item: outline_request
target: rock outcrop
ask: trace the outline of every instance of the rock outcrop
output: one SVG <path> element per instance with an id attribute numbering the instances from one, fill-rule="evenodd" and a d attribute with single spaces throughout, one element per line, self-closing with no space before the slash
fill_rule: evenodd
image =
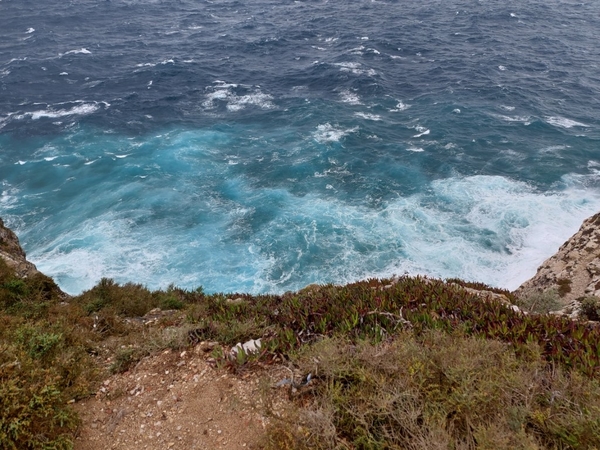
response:
<path id="1" fill-rule="evenodd" d="M 600 213 L 585 220 L 578 232 L 563 244 L 557 252 L 540 266 L 535 276 L 520 286 L 514 293 L 519 297 L 524 297 L 534 293 L 543 292 L 554 288 L 558 293 L 564 305 L 571 304 L 579 297 L 588 296 L 600 296 Z"/>
<path id="2" fill-rule="evenodd" d="M 6 263 L 10 267 L 14 269 L 17 275 L 22 278 L 33 276 L 35 274 L 39 273 L 35 265 L 26 260 L 26 255 L 13 231 L 4 226 L 2 219 L 0 219 L 0 256 Z"/>

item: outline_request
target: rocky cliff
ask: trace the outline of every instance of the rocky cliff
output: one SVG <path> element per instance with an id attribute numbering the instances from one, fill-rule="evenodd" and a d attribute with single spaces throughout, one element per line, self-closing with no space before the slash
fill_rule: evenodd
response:
<path id="1" fill-rule="evenodd" d="M 558 252 L 544 262 L 539 268 L 535 276 L 520 286 L 515 292 L 517 296 L 522 297 L 555 288 L 565 305 L 571 303 L 578 298 L 585 296 L 600 296 L 600 213 L 585 220 L 578 232 L 574 235 L 561 246 Z"/>
<path id="2" fill-rule="evenodd" d="M 5 261 L 8 266 L 13 268 L 18 276 L 23 278 L 32 276 L 35 274 L 39 273 L 34 264 L 26 260 L 26 255 L 20 244 L 18 239 L 14 232 L 4 226 L 2 219 L 0 219 L 0 257 Z"/>

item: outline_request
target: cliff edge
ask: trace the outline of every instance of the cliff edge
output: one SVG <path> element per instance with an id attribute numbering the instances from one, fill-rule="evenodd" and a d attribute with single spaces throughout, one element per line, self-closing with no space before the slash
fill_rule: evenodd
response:
<path id="1" fill-rule="evenodd" d="M 523 297 L 553 289 L 558 292 L 562 303 L 566 305 L 583 296 L 600 296 L 600 212 L 584 221 L 579 231 L 564 243 L 555 254 L 548 259 L 539 267 L 535 276 L 521 285 L 514 293 L 519 297 Z"/>
<path id="2" fill-rule="evenodd" d="M 0 256 L 6 263 L 10 267 L 14 269 L 17 275 L 22 278 L 31 277 L 39 272 L 34 264 L 26 260 L 26 255 L 20 244 L 18 239 L 14 232 L 5 226 L 1 218 L 0 219 Z"/>

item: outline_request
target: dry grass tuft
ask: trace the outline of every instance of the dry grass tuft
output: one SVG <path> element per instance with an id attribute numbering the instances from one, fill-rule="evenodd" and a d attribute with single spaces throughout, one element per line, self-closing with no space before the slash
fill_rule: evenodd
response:
<path id="1" fill-rule="evenodd" d="M 269 448 L 364 449 L 557 449 L 576 448 L 587 449 L 600 447 L 600 385 L 576 373 L 565 373 L 560 368 L 548 369 L 537 346 L 532 345 L 527 358 L 518 357 L 508 345 L 497 341 L 452 335 L 432 330 L 417 338 L 410 334 L 397 335 L 392 342 L 376 345 L 366 342 L 351 345 L 343 339 L 325 339 L 303 350 L 296 361 L 302 371 L 316 373 L 313 388 L 302 399 L 308 403 L 298 411 L 290 422 L 275 422 L 269 431 Z M 301 425 L 289 426 L 296 421 Z"/>

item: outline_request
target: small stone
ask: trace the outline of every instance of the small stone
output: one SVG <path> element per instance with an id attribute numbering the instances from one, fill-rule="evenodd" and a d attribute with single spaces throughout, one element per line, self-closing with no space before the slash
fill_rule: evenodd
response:
<path id="1" fill-rule="evenodd" d="M 226 303 L 233 305 L 237 305 L 242 304 L 246 301 L 241 297 L 238 297 L 234 299 L 228 298 L 226 299 Z"/>

